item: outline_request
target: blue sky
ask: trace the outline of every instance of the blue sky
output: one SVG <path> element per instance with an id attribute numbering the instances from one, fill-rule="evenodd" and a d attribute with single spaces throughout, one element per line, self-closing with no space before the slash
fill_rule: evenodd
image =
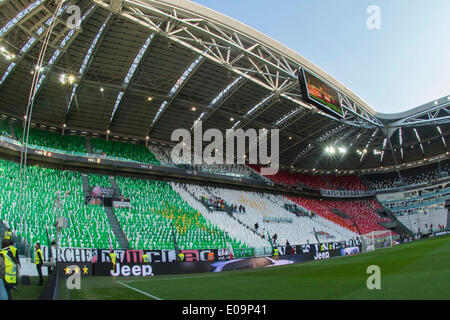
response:
<path id="1" fill-rule="evenodd" d="M 371 105 L 377 112 L 388 113 L 401 112 L 450 94 L 450 0 L 278 0 L 194 0 L 198 3 L 220 12 L 244 23 L 264 33 L 300 54 L 327 72 Z M 369 16 L 366 12 L 369 5 L 378 5 L 381 11 L 381 30 L 369 30 L 365 24 Z"/>

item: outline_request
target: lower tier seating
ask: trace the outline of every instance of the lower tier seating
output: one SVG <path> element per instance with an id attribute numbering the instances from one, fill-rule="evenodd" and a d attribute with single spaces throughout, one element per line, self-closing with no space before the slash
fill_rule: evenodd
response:
<path id="1" fill-rule="evenodd" d="M 401 216 L 397 216 L 397 219 L 404 225 L 413 233 L 419 233 L 425 234 L 431 232 L 442 230 L 447 228 L 447 218 L 448 214 L 447 209 L 443 208 L 434 209 L 430 208 L 424 211 L 416 211 L 405 214 Z"/>
<path id="2" fill-rule="evenodd" d="M 321 235 L 320 241 L 342 241 L 355 238 L 356 234 L 319 216 L 311 217 L 299 217 L 283 208 L 286 202 L 293 203 L 281 196 L 268 195 L 252 192 L 247 192 L 228 189 L 179 184 L 176 188 L 187 202 L 199 209 L 205 217 L 236 237 L 254 247 L 269 246 L 268 237 L 277 234 L 277 243 L 283 245 L 288 241 L 292 244 L 317 243 L 314 230 Z M 223 198 L 229 205 L 245 205 L 245 212 L 234 212 L 231 216 L 226 213 L 214 211 L 210 213 L 195 197 L 203 196 Z M 257 223 L 258 228 L 254 227 Z"/>
<path id="3" fill-rule="evenodd" d="M 42 244 L 47 244 L 46 228 L 48 228 L 50 240 L 55 239 L 56 235 L 55 224 L 57 217 L 68 217 L 68 228 L 63 229 L 60 237 L 62 246 L 100 248 L 108 248 L 111 242 L 114 247 L 119 247 L 113 233 L 112 233 L 103 208 L 98 206 L 94 207 L 84 206 L 81 175 L 75 172 L 58 170 L 35 166 L 28 166 L 26 172 L 27 178 L 25 192 L 22 192 L 22 181 L 19 177 L 19 164 L 0 159 L 0 184 L 2 188 L 0 195 L 0 219 L 20 238 L 25 240 L 28 244 L 32 245 L 38 241 Z M 65 198 L 61 198 L 60 209 L 57 205 L 58 193 Z"/>
<path id="4" fill-rule="evenodd" d="M 387 229 L 378 223 L 390 221 L 390 218 L 381 218 L 374 210 L 379 209 L 380 207 L 375 200 L 365 201 L 341 201 L 321 200 L 297 198 L 289 198 L 294 202 L 321 216 L 354 232 L 358 232 L 356 226 L 354 226 L 355 221 L 362 234 L 365 234 L 374 231 L 386 230 Z M 345 218 L 332 211 L 337 210 L 347 216 L 349 218 Z"/>
<path id="5" fill-rule="evenodd" d="M 142 180 L 132 178 L 116 177 L 117 184 L 123 195 L 131 200 L 132 209 L 116 209 L 115 212 L 121 226 L 130 242 L 131 247 L 138 249 L 174 249 L 172 230 L 172 224 L 175 232 L 177 245 L 181 249 L 241 248 L 246 248 L 245 243 L 233 239 L 228 233 L 221 230 L 218 225 L 211 223 L 204 218 L 200 212 L 189 206 L 171 186 L 165 182 Z"/>

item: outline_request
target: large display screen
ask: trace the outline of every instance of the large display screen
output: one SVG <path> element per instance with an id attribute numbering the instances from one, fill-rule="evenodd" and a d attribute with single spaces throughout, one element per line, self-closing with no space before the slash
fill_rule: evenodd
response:
<path id="1" fill-rule="evenodd" d="M 319 108 L 323 111 L 338 117 L 343 117 L 343 111 L 341 106 L 338 92 L 336 89 L 320 78 L 304 68 L 303 67 L 300 75 L 299 73 L 299 79 L 301 86 L 303 94 L 308 100 Z"/>

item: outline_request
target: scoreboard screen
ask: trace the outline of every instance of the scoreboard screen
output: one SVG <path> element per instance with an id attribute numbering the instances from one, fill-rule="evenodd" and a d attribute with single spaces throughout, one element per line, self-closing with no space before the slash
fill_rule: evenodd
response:
<path id="1" fill-rule="evenodd" d="M 303 96 L 310 102 L 326 113 L 342 118 L 343 116 L 343 112 L 339 97 L 338 91 L 328 83 L 309 71 L 304 68 L 302 68 L 299 74 L 299 79 L 302 91 Z"/>

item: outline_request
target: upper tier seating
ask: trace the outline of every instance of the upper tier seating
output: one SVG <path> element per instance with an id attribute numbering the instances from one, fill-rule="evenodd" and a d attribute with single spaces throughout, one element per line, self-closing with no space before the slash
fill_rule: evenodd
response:
<path id="1" fill-rule="evenodd" d="M 314 189 L 321 190 L 319 189 L 332 190 L 366 190 L 368 189 L 361 181 L 358 176 L 354 175 L 341 176 L 325 175 L 314 175 L 303 173 L 297 173 L 280 170 L 277 174 L 267 176 L 267 178 L 274 182 L 298 186 L 296 185 L 302 184 Z M 256 165 L 248 165 L 253 168 L 258 172 L 260 172 L 260 166 Z"/>
<path id="2" fill-rule="evenodd" d="M 59 133 L 34 128 L 30 128 L 29 134 L 29 138 L 28 143 L 34 145 L 57 149 L 63 150 L 71 152 L 75 152 L 88 153 L 85 145 L 85 139 L 79 136 L 71 135 L 62 135 Z M 23 136 L 23 129 L 20 125 L 15 125 L 14 128 L 15 133 L 18 140 L 21 141 Z"/>
<path id="3" fill-rule="evenodd" d="M 428 184 L 441 177 L 441 172 L 448 172 L 448 166 L 449 160 L 441 161 L 441 169 L 439 173 L 439 163 L 435 163 L 425 166 L 401 170 L 400 173 L 404 180 L 405 184 L 411 186 L 424 184 Z M 363 178 L 371 189 L 378 190 L 397 188 L 400 184 L 400 180 L 396 172 L 388 172 L 390 173 L 374 174 L 364 175 Z"/>
<path id="4" fill-rule="evenodd" d="M 213 164 L 193 164 L 186 165 L 191 169 L 195 169 L 203 171 L 208 171 L 214 173 L 250 177 L 254 179 L 263 180 L 267 180 L 251 168 L 244 164 L 225 164 L 221 165 Z M 181 161 L 177 161 L 180 159 L 175 158 L 175 164 L 171 156 L 172 147 L 153 144 L 149 144 L 149 149 L 161 163 L 173 165 L 178 165 L 184 167 L 185 162 Z M 202 160 L 197 155 L 193 154 L 193 159 Z"/>
<path id="5" fill-rule="evenodd" d="M 91 144 L 94 152 L 110 156 L 123 158 L 139 162 L 153 164 L 161 164 L 150 151 L 142 144 L 138 143 L 134 144 L 116 141 L 108 141 L 97 139 L 91 139 Z"/>
<path id="6" fill-rule="evenodd" d="M 111 230 L 103 208 L 99 207 L 89 207 L 84 205 L 81 175 L 75 172 L 58 170 L 35 166 L 27 166 L 27 173 L 28 178 L 24 199 L 22 189 L 22 181 L 19 177 L 19 164 L 0 159 L 0 184 L 2 188 L 0 195 L 0 219 L 6 223 L 18 237 L 24 239 L 31 245 L 38 241 L 42 244 L 47 244 L 46 228 L 48 227 L 50 239 L 55 239 L 56 230 L 54 226 L 57 217 L 62 216 L 69 218 L 68 228 L 63 229 L 61 237 L 61 246 L 66 247 L 108 248 L 110 236 L 113 247 L 120 247 Z M 55 206 L 58 191 L 63 195 L 68 192 L 68 196 L 61 205 L 62 209 L 58 211 Z M 25 200 L 25 209 L 23 204 Z"/>
<path id="7" fill-rule="evenodd" d="M 5 137 L 12 138 L 12 135 L 10 131 L 9 124 L 6 120 L 2 119 L 0 119 L 0 135 L 7 136 Z"/>
<path id="8" fill-rule="evenodd" d="M 218 226 L 209 222 L 196 210 L 189 206 L 172 188 L 169 184 L 162 182 L 120 177 L 116 177 L 117 184 L 123 195 L 131 200 L 132 209 L 115 209 L 116 215 L 132 247 L 138 249 L 174 249 L 172 237 L 172 223 L 175 231 L 177 244 L 180 249 L 193 249 L 232 248 L 245 248 L 246 244 L 234 240 L 227 233 L 220 230 Z"/>

